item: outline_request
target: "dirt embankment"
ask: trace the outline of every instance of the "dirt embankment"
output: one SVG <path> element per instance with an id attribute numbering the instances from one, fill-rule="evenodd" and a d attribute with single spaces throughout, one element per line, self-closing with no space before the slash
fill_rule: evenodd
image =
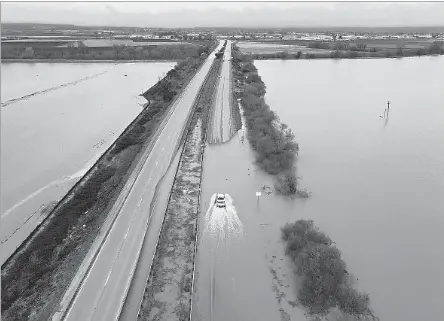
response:
<path id="1" fill-rule="evenodd" d="M 188 59 L 184 62 L 179 64 L 162 80 L 162 90 L 152 90 L 147 92 L 145 96 L 150 102 L 115 142 L 101 157 L 96 163 L 59 203 L 43 222 L 3 265 L 1 283 L 2 302 L 1 311 L 3 320 L 48 320 L 57 308 L 58 304 L 97 235 L 116 199 L 139 160 L 145 149 L 150 147 L 157 130 L 163 119 L 168 113 L 174 99 L 188 83 L 205 59 Z"/>
<path id="2" fill-rule="evenodd" d="M 196 103 L 196 110 L 193 116 L 190 128 L 187 134 L 184 148 L 171 192 L 170 197 L 158 243 L 156 253 L 139 312 L 138 320 L 188 320 L 191 312 L 191 298 L 194 275 L 194 264 L 197 230 L 197 221 L 199 213 L 200 191 L 202 172 L 202 165 L 206 128 L 209 115 L 209 106 L 211 106 L 214 95 L 216 80 L 220 70 L 220 60 L 216 59 L 208 77 L 203 86 L 201 94 Z"/>

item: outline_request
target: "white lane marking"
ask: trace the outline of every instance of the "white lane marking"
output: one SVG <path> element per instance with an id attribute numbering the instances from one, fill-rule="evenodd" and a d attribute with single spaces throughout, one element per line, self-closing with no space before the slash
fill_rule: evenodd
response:
<path id="1" fill-rule="evenodd" d="M 143 201 L 143 195 L 140 199 L 137 207 L 139 208 L 140 206 Z M 147 185 L 148 185 L 152 178 L 153 177 L 150 177 L 147 183 Z"/>
<path id="2" fill-rule="evenodd" d="M 112 272 L 112 270 L 110 270 L 110 271 L 105 282 L 105 286 L 106 286 L 108 282 Z"/>

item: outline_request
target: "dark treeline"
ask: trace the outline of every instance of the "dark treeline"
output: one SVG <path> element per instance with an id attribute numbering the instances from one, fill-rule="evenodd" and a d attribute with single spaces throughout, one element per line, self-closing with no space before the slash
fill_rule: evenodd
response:
<path id="1" fill-rule="evenodd" d="M 204 46 L 189 44 L 182 44 L 143 46 L 135 46 L 115 45 L 112 47 L 88 47 L 84 46 L 72 47 L 36 46 L 29 46 L 25 47 L 15 46 L 11 46 L 2 44 L 1 49 L 2 59 L 56 59 L 79 60 L 172 60 L 185 59 L 189 57 L 198 57 L 205 52 L 210 53 L 211 42 Z"/>
<path id="2" fill-rule="evenodd" d="M 233 74 L 240 89 L 240 95 L 246 123 L 248 139 L 250 144 L 256 153 L 256 163 L 269 174 L 277 175 L 276 189 L 284 195 L 292 195 L 299 194 L 299 196 L 305 197 L 309 194 L 298 190 L 297 179 L 294 166 L 299 149 L 299 145 L 295 142 L 294 135 L 288 126 L 280 122 L 277 116 L 266 103 L 264 99 L 265 91 L 265 85 L 258 74 L 256 67 L 253 65 L 248 56 L 241 54 L 236 46 L 233 46 Z"/>
<path id="3" fill-rule="evenodd" d="M 334 246 L 332 240 L 315 226 L 312 220 L 299 220 L 294 223 L 288 223 L 282 229 L 282 238 L 286 243 L 286 253 L 294 263 L 296 273 L 302 280 L 302 284 L 298 286 L 298 300 L 308 311 L 311 316 L 325 316 L 333 309 L 338 309 L 345 315 L 352 316 L 359 320 L 376 319 L 369 307 L 370 300 L 368 294 L 358 292 L 353 286 L 353 278 L 347 270 L 346 263 L 342 260 L 340 251 Z"/>

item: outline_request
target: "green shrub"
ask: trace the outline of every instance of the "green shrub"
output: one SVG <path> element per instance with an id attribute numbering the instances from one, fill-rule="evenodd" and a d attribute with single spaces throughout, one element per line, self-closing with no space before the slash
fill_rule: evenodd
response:
<path id="1" fill-rule="evenodd" d="M 286 253 L 292 260 L 295 264 L 295 270 L 296 274 L 302 277 L 302 284 L 299 288 L 297 294 L 299 302 L 308 309 L 309 314 L 322 316 L 327 315 L 331 308 L 338 308 L 345 314 L 352 315 L 359 318 L 364 317 L 370 317 L 374 318 L 373 314 L 369 307 L 369 296 L 364 293 L 360 293 L 353 288 L 345 262 L 342 260 L 340 251 L 334 246 L 330 238 L 319 230 L 314 224 L 312 220 L 299 220 L 294 223 L 289 223 L 282 227 L 282 238 L 286 243 Z"/>
<path id="2" fill-rule="evenodd" d="M 236 71 L 234 75 L 243 80 L 245 78 L 241 100 L 247 133 L 248 139 L 251 146 L 256 151 L 256 162 L 260 168 L 270 174 L 275 175 L 293 170 L 293 168 L 299 148 L 298 144 L 294 140 L 294 135 L 287 125 L 280 123 L 276 115 L 265 102 L 264 97 L 266 91 L 266 87 L 258 73 L 256 68 L 249 60 L 248 56 L 240 54 L 235 46 L 233 46 L 233 56 L 237 58 L 232 61 Z M 289 188 L 290 194 L 295 194 L 296 190 Z"/>
<path id="3" fill-rule="evenodd" d="M 293 195 L 297 193 L 298 189 L 298 180 L 296 175 L 295 172 L 290 170 L 278 176 L 278 178 L 276 182 L 275 183 L 275 188 L 280 194 L 285 195 Z"/>
<path id="4" fill-rule="evenodd" d="M 112 150 L 112 154 L 116 155 L 128 147 L 134 145 L 139 144 L 141 141 L 140 137 L 143 132 L 144 132 L 144 128 L 143 126 L 139 124 L 135 124 L 133 128 L 127 132 L 117 139 L 114 149 Z"/>

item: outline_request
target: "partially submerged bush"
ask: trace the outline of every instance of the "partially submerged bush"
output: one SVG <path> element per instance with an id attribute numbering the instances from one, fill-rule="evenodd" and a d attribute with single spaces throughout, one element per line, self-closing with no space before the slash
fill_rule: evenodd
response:
<path id="1" fill-rule="evenodd" d="M 294 223 L 289 223 L 282 227 L 282 238 L 286 243 L 286 253 L 292 260 L 295 264 L 295 273 L 303 278 L 302 286 L 298 290 L 298 300 L 308 311 L 310 315 L 327 315 L 334 308 L 338 308 L 342 313 L 358 317 L 371 317 L 375 319 L 369 307 L 369 296 L 354 289 L 347 270 L 346 263 L 342 260 L 340 251 L 334 246 L 330 238 L 318 229 L 314 224 L 312 220 L 299 220 Z"/>
<path id="2" fill-rule="evenodd" d="M 275 183 L 275 188 L 280 194 L 285 195 L 293 195 L 297 193 L 298 189 L 297 190 L 298 184 L 297 179 L 298 179 L 294 171 L 288 171 L 278 176 L 277 180 Z"/>

